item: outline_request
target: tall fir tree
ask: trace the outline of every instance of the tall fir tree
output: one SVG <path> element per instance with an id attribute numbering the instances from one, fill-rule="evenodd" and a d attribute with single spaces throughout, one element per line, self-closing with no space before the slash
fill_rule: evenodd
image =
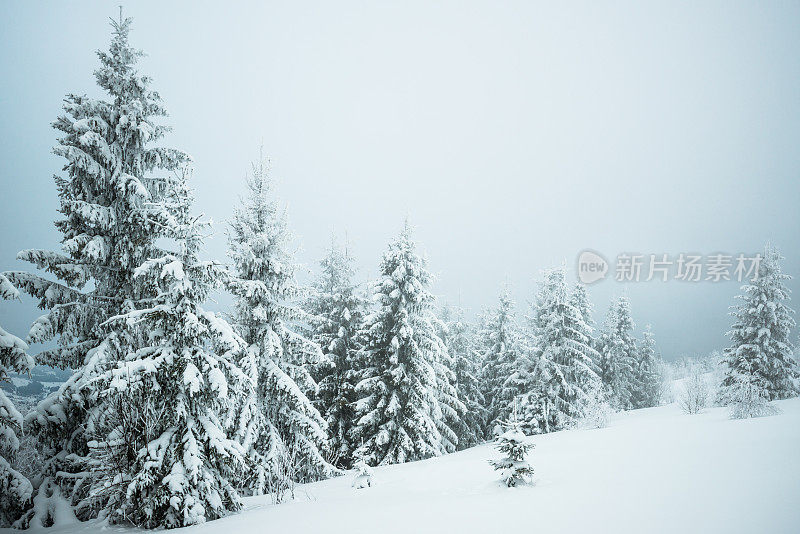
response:
<path id="1" fill-rule="evenodd" d="M 23 272 L 6 273 L 11 283 L 36 298 L 47 312 L 34 322 L 27 341 L 39 344 L 57 338 L 57 347 L 39 353 L 37 362 L 55 367 L 75 369 L 73 377 L 28 415 L 25 423 L 45 449 L 45 486 L 58 483 L 82 520 L 93 516 L 103 507 L 102 499 L 87 499 L 92 477 L 99 467 L 89 456 L 86 433 L 91 427 L 90 419 L 96 411 L 98 398 L 92 389 L 93 380 L 126 352 L 111 332 L 106 320 L 141 306 L 157 295 L 155 289 L 134 276 L 135 269 L 149 258 L 161 256 L 156 244 L 171 216 L 169 207 L 163 201 L 164 192 L 171 188 L 175 177 L 164 172 L 178 170 L 188 162 L 188 156 L 177 150 L 156 146 L 169 129 L 157 122 L 167 115 L 158 93 L 150 89 L 151 78 L 140 74 L 135 66 L 142 53 L 131 47 L 128 40 L 132 19 L 112 20 L 112 38 L 109 52 L 97 52 L 101 65 L 94 73 L 98 85 L 107 93 L 107 100 L 67 94 L 63 106 L 64 112 L 52 125 L 62 134 L 53 152 L 65 159 L 64 176 L 55 176 L 62 218 L 55 223 L 62 236 L 62 252 L 24 250 L 17 256 L 54 275 L 58 281 Z"/>
<path id="2" fill-rule="evenodd" d="M 230 224 L 228 254 L 233 263 L 233 272 L 226 284 L 236 300 L 235 324 L 247 347 L 239 365 L 250 378 L 254 388 L 242 393 L 236 423 L 236 434 L 245 447 L 251 467 L 244 482 L 249 491 L 258 494 L 275 491 L 294 481 L 306 481 L 328 476 L 336 470 L 322 455 L 327 438 L 325 421 L 307 395 L 316 393 L 317 386 L 309 370 L 327 360 L 319 345 L 300 333 L 300 323 L 308 321 L 308 316 L 297 304 L 307 296 L 296 282 L 294 260 L 290 252 L 285 214 L 280 211 L 275 199 L 266 161 L 262 154 L 247 180 L 247 195 Z"/>
<path id="3" fill-rule="evenodd" d="M 454 366 L 453 372 L 458 399 L 465 405 L 465 412 L 455 423 L 454 429 L 458 439 L 458 449 L 464 449 L 483 442 L 484 430 L 486 423 L 486 415 L 485 400 L 479 384 L 480 362 L 480 356 L 475 346 L 475 340 L 469 326 L 464 317 L 464 311 L 460 308 L 452 308 L 445 305 L 440 316 L 444 328 L 440 336 L 444 341 Z"/>
<path id="4" fill-rule="evenodd" d="M 594 338 L 595 332 L 595 323 L 592 315 L 593 311 L 593 307 L 587 293 L 586 285 L 580 283 L 576 283 L 571 292 L 569 298 L 569 304 L 578 311 L 580 319 L 586 327 L 585 332 L 589 338 L 589 345 L 596 350 L 598 341 Z M 599 353 L 595 350 L 593 357 L 599 359 Z M 596 359 L 594 363 L 596 368 L 598 362 Z"/>
<path id="5" fill-rule="evenodd" d="M 134 277 L 159 290 L 148 308 L 136 309 L 109 319 L 119 338 L 127 329 L 135 332 L 129 337 L 140 340 L 123 358 L 99 377 L 96 389 L 105 409 L 94 421 L 93 440 L 89 444 L 91 458 L 104 467 L 103 476 L 94 479 L 90 493 L 103 495 L 107 503 L 103 515 L 112 523 L 131 524 L 146 528 L 174 528 L 198 524 L 221 517 L 242 507 L 234 479 L 243 469 L 245 457 L 242 445 L 228 435 L 226 422 L 235 406 L 228 391 L 242 389 L 236 384 L 248 380 L 236 364 L 244 343 L 224 319 L 201 308 L 211 291 L 221 287 L 225 269 L 215 262 L 199 260 L 198 256 L 203 240 L 202 232 L 209 226 L 190 215 L 191 197 L 186 182 L 182 181 L 169 192 L 170 202 L 177 209 L 167 232 L 179 249 L 148 260 L 134 272 Z"/>
<path id="6" fill-rule="evenodd" d="M 749 384 L 762 390 L 768 400 L 782 399 L 797 395 L 799 374 L 797 363 L 793 356 L 794 348 L 790 338 L 791 331 L 796 324 L 793 318 L 794 310 L 789 307 L 790 291 L 784 283 L 792 277 L 781 272 L 780 262 L 782 258 L 776 248 L 768 244 L 759 265 L 756 278 L 742 288 L 744 294 L 736 297 L 743 302 L 733 309 L 734 322 L 728 334 L 732 345 L 725 350 L 723 361 L 726 368 L 726 375 L 722 384 L 724 388 L 734 388 L 739 377 L 746 376 Z"/>
<path id="7" fill-rule="evenodd" d="M 634 325 L 631 315 L 630 302 L 626 296 L 621 296 L 610 307 L 601 337 L 600 366 L 600 375 L 604 386 L 610 398 L 612 406 L 618 409 L 626 410 L 633 407 L 631 397 L 635 379 L 634 372 L 636 364 L 637 352 L 633 331 Z"/>
<path id="8" fill-rule="evenodd" d="M 605 315 L 602 327 L 595 341 L 597 351 L 599 356 L 597 362 L 598 373 L 607 392 L 609 389 L 608 385 L 610 382 L 610 361 L 606 354 L 610 348 L 613 336 L 615 324 L 615 311 L 616 302 L 612 301 Z"/>
<path id="9" fill-rule="evenodd" d="M 30 481 L 15 468 L 15 462 L 20 443 L 19 439 L 23 425 L 23 419 L 21 413 L 3 391 L 5 384 L 10 382 L 9 372 L 28 373 L 34 368 L 34 360 L 27 352 L 29 346 L 19 338 L 7 332 L 0 326 L 0 527 L 10 527 L 30 504 L 33 488 Z M 19 294 L 6 277 L 0 274 L 0 300 L 8 300 L 19 299 Z"/>
<path id="10" fill-rule="evenodd" d="M 559 400 L 556 405 L 560 414 L 555 420 L 557 428 L 572 424 L 585 415 L 586 407 L 593 404 L 595 400 L 593 396 L 600 390 L 600 378 L 597 374 L 594 363 L 600 356 L 593 347 L 592 328 L 585 320 L 588 302 L 583 285 L 576 286 L 577 295 L 569 295 L 567 291 L 566 274 L 562 268 L 548 273 L 543 296 L 537 309 L 537 318 L 539 347 L 543 355 L 552 359 L 559 368 L 557 387 Z M 577 301 L 578 307 L 573 304 L 573 298 Z"/>
<path id="11" fill-rule="evenodd" d="M 582 310 L 572 304 L 574 296 L 567 289 L 565 269 L 561 268 L 545 271 L 528 319 L 526 350 L 515 375 L 522 392 L 519 401 L 519 415 L 526 431 L 537 433 L 555 431 L 569 426 L 585 416 L 588 407 L 594 404 L 600 387 L 600 380 L 595 371 L 594 361 L 597 356 L 592 344 L 591 327 L 584 322 Z"/>
<path id="12" fill-rule="evenodd" d="M 482 361 L 481 382 L 487 413 L 484 435 L 487 440 L 493 438 L 498 430 L 502 432 L 500 422 L 509 418 L 515 395 L 522 392 L 517 390 L 515 384 L 507 383 L 517 370 L 522 353 L 522 341 L 514 310 L 515 306 L 507 284 L 500 293 L 498 307 L 485 313 L 478 336 L 482 345 L 479 349 Z"/>
<path id="13" fill-rule="evenodd" d="M 594 307 L 588 297 L 586 285 L 578 282 L 573 288 L 569 298 L 570 303 L 579 313 L 585 327 L 584 332 L 588 339 L 588 345 L 593 351 L 589 353 L 592 358 L 592 368 L 599 379 L 596 385 L 597 389 L 594 393 L 593 406 L 590 410 L 602 410 L 607 404 L 603 387 L 600 364 L 602 359 L 600 350 L 601 345 L 597 328 L 593 316 Z"/>
<path id="14" fill-rule="evenodd" d="M 381 262 L 379 279 L 374 285 L 374 298 L 378 307 L 367 319 L 365 327 L 365 346 L 361 354 L 361 379 L 357 386 L 357 422 L 353 436 L 360 444 L 355 456 L 373 466 L 400 463 L 440 455 L 456 440 L 454 431 L 448 427 L 443 434 L 445 401 L 442 396 L 441 369 L 446 356 L 446 346 L 436 334 L 431 311 L 434 300 L 428 289 L 431 279 L 423 258 L 418 254 L 407 222 L 399 237 L 391 243 Z"/>
<path id="15" fill-rule="evenodd" d="M 346 247 L 342 251 L 332 240 L 331 246 L 325 258 L 320 262 L 321 272 L 314 285 L 314 292 L 308 303 L 308 311 L 313 317 L 311 324 L 311 340 L 319 345 L 330 362 L 317 367 L 313 375 L 320 388 L 315 398 L 319 409 L 326 421 L 328 430 L 328 450 L 337 467 L 350 468 L 353 464 L 353 453 L 357 445 L 353 443 L 352 429 L 355 416 L 354 404 L 356 400 L 355 387 L 357 376 L 356 360 L 360 345 L 359 334 L 362 330 L 367 301 L 360 295 L 358 287 L 353 280 L 354 275 L 353 260 Z"/>
<path id="16" fill-rule="evenodd" d="M 644 408 L 658 406 L 661 400 L 664 386 L 663 363 L 656 352 L 654 335 L 650 324 L 645 327 L 642 340 L 638 348 L 636 364 L 634 370 L 634 388 L 632 392 L 631 401 L 634 408 Z"/>
<path id="17" fill-rule="evenodd" d="M 441 412 L 441 417 L 437 419 L 438 429 L 442 437 L 442 446 L 443 452 L 450 453 L 458 449 L 459 445 L 459 429 L 463 427 L 466 410 L 466 406 L 460 398 L 455 374 L 456 364 L 456 357 L 450 353 L 446 341 L 447 323 L 435 315 L 435 312 L 431 306 L 430 319 L 434 327 L 434 331 L 441 344 L 440 348 L 434 361 L 434 368 L 436 375 L 436 394 Z M 437 330 L 436 325 L 442 325 L 445 331 L 440 334 Z"/>

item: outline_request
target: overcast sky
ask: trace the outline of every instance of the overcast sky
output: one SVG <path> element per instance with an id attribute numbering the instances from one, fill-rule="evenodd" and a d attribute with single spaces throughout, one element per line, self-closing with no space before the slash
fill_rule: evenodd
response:
<path id="1" fill-rule="evenodd" d="M 359 2 L 124 2 L 126 15 L 135 17 L 131 41 L 149 54 L 140 64 L 164 99 L 174 131 L 167 141 L 193 155 L 197 210 L 216 220 L 216 236 L 207 243 L 208 256 L 224 260 L 224 225 L 243 190 L 243 178 L 262 141 L 300 249 L 297 259 L 313 271 L 333 232 L 347 233 L 362 279 L 375 278 L 380 256 L 408 215 L 437 280 L 433 292 L 474 312 L 495 302 L 503 280 L 509 279 L 521 313 L 531 300 L 540 270 L 566 263 L 573 281 L 577 252 L 591 247 L 613 261 L 618 253 L 756 253 L 771 239 L 785 254 L 784 271 L 800 276 L 800 2 L 791 2 Z M 49 152 L 57 136 L 51 127 L 66 92 L 99 95 L 92 74 L 98 63 L 94 51 L 110 42 L 109 17 L 118 15 L 111 2 L 4 2 L 0 4 L 0 270 L 32 268 L 13 259 L 21 248 L 58 248 L 56 191 L 52 179 L 63 163 Z M 637 328 L 651 322 L 661 351 L 667 359 L 723 348 L 737 282 L 646 282 L 624 284 L 608 279 L 589 288 L 600 321 L 613 295 L 628 291 Z M 0 325 L 22 337 L 39 313 L 27 298 L 23 304 L 0 302 Z"/>

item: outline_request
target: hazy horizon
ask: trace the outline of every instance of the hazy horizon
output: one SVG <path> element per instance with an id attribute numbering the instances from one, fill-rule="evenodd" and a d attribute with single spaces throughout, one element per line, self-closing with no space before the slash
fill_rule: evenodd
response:
<path id="1" fill-rule="evenodd" d="M 206 256 L 225 262 L 224 225 L 244 191 L 244 177 L 262 144 L 271 161 L 279 200 L 288 205 L 290 229 L 302 245 L 297 260 L 314 274 L 334 231 L 341 242 L 346 234 L 362 281 L 376 278 L 381 255 L 408 215 L 435 277 L 434 294 L 473 313 L 496 304 L 502 283 L 510 280 L 520 316 L 527 311 L 540 270 L 566 264 L 572 283 L 578 252 L 593 248 L 613 261 L 617 254 L 758 253 L 769 240 L 784 254 L 783 272 L 800 276 L 800 150 L 800 31 L 800 3 L 618 3 L 612 6 L 580 2 L 556 5 L 521 2 L 409 2 L 399 5 L 316 2 L 221 4 L 125 2 L 124 14 L 134 18 L 130 42 L 148 54 L 139 64 L 164 99 L 173 131 L 163 143 L 186 151 L 194 157 L 195 211 L 215 220 L 215 236 L 206 243 Z M 64 163 L 50 151 L 58 138 L 51 125 L 67 92 L 102 96 L 93 79 L 97 49 L 106 49 L 110 39 L 109 17 L 118 17 L 118 7 L 107 3 L 0 3 L 0 117 L 4 141 L 0 149 L 1 226 L 0 270 L 35 270 L 14 256 L 26 248 L 59 249 L 57 194 L 52 178 Z M 615 282 L 612 274 L 588 289 L 599 325 L 613 296 L 628 292 L 638 333 L 650 322 L 665 359 L 725 348 L 728 314 L 740 282 Z M 28 296 L 22 304 L 0 301 L 0 326 L 22 338 L 40 312 Z M 796 278 L 787 284 L 798 295 Z"/>

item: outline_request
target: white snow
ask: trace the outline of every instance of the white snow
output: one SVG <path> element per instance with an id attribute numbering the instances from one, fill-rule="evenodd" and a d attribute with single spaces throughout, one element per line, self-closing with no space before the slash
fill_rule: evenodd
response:
<path id="1" fill-rule="evenodd" d="M 563 431 L 529 438 L 537 445 L 528 457 L 535 470 L 533 485 L 514 488 L 502 487 L 487 460 L 499 454 L 488 444 L 426 461 L 375 468 L 373 487 L 353 489 L 353 474 L 298 487 L 296 500 L 273 506 L 268 497 L 248 498 L 243 513 L 186 529 L 187 534 L 234 532 L 241 534 L 268 532 L 293 533 L 427 533 L 572 532 L 657 533 L 702 532 L 707 533 L 796 532 L 800 521 L 800 453 L 800 398 L 777 402 L 781 415 L 747 420 L 730 420 L 726 408 L 710 408 L 697 415 L 685 415 L 676 404 L 618 414 L 605 429 Z M 95 531 L 97 522 L 48 529 L 51 534 Z"/>
<path id="2" fill-rule="evenodd" d="M 163 268 L 161 274 L 161 278 L 169 277 L 173 278 L 177 280 L 183 280 L 185 275 L 182 262 L 178 260 L 174 260 L 166 264 Z"/>

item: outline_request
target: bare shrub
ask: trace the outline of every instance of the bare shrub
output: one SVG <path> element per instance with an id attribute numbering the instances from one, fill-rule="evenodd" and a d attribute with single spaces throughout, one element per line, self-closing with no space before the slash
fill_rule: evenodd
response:
<path id="1" fill-rule="evenodd" d="M 684 381 L 684 388 L 679 392 L 678 399 L 678 404 L 685 413 L 690 414 L 696 414 L 702 411 L 708 405 L 710 394 L 708 383 L 702 369 L 698 366 L 694 366 L 689 375 Z"/>

